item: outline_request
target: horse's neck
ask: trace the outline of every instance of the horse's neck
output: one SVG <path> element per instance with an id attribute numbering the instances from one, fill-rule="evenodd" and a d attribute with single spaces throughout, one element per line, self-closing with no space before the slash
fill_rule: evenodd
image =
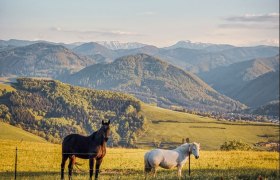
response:
<path id="1" fill-rule="evenodd" d="M 90 135 L 92 139 L 95 139 L 99 141 L 100 143 L 97 144 L 106 144 L 104 138 L 104 137 L 102 133 L 100 128 L 99 130 L 98 130 L 94 132 Z"/>
<path id="2" fill-rule="evenodd" d="M 186 156 L 190 155 L 188 154 L 191 153 L 191 149 L 192 145 L 191 143 L 186 144 L 189 145 L 185 148 L 184 148 L 181 146 L 180 146 L 175 149 L 176 151 L 180 151 L 181 153 L 186 154 Z"/>

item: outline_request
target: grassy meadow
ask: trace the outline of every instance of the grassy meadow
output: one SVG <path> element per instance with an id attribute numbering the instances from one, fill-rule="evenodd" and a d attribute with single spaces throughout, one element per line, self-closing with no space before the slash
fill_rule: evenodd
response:
<path id="1" fill-rule="evenodd" d="M 192 155 L 191 160 L 191 167 L 192 171 L 191 176 L 192 179 L 219 179 L 222 177 L 225 179 L 255 179 L 260 175 L 269 179 L 279 179 L 279 154 L 275 152 L 234 151 L 227 152 L 219 151 L 204 151 L 202 150 L 200 154 L 200 158 L 196 160 Z M 48 143 L 22 141 L 8 140 L 1 140 L 0 143 L 1 148 L 0 151 L 0 179 L 12 179 L 13 175 L 15 156 L 15 147 L 18 146 L 18 179 L 59 179 L 60 175 L 61 146 L 59 145 Z M 108 148 L 101 169 L 100 179 L 144 179 L 143 170 L 143 157 L 147 149 L 134 149 Z M 88 179 L 88 161 L 79 159 L 76 161 L 82 165 L 78 168 L 80 169 L 74 168 L 74 179 Z M 156 179 L 176 179 L 176 170 L 166 170 L 160 169 Z M 184 176 L 188 171 L 187 164 L 183 170 Z M 67 169 L 65 174 L 67 178 Z M 189 179 L 189 175 L 185 177 Z"/>

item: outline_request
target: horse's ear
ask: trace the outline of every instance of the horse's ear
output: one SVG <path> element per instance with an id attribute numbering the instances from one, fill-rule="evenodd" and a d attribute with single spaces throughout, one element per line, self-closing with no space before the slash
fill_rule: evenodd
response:
<path id="1" fill-rule="evenodd" d="M 110 119 L 108 122 L 108 126 L 110 123 Z"/>
<path id="2" fill-rule="evenodd" d="M 102 119 L 102 125 L 104 125 L 104 121 Z"/>

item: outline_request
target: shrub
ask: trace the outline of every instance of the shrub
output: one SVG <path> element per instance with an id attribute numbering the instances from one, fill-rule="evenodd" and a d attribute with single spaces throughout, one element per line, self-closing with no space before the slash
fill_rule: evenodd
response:
<path id="1" fill-rule="evenodd" d="M 250 145 L 246 143 L 241 141 L 242 140 L 236 141 L 238 140 L 231 140 L 233 141 L 229 141 L 223 142 L 225 143 L 220 146 L 220 150 L 224 151 L 237 150 L 245 151 L 250 150 L 252 149 Z"/>

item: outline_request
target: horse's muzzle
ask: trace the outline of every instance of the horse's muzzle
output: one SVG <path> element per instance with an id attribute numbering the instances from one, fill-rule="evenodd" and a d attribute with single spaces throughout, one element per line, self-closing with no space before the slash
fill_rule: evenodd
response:
<path id="1" fill-rule="evenodd" d="M 198 157 L 200 156 L 195 156 L 196 159 L 200 158 Z"/>

